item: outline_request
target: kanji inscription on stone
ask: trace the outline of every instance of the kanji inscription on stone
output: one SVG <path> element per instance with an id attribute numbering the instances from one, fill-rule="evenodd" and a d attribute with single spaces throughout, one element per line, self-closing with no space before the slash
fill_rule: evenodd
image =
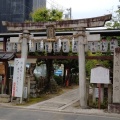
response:
<path id="1" fill-rule="evenodd" d="M 113 103 L 120 103 L 120 47 L 116 47 L 118 48 L 115 48 L 114 55 L 114 64 L 113 77 Z"/>
<path id="2" fill-rule="evenodd" d="M 47 38 L 50 39 L 55 39 L 55 30 L 54 26 L 48 26 L 47 29 Z"/>

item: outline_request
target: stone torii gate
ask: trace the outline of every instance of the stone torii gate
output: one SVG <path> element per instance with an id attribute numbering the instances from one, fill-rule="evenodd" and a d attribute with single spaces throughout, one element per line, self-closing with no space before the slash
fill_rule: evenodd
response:
<path id="1" fill-rule="evenodd" d="M 85 34 L 85 29 L 88 28 L 99 27 L 103 27 L 106 21 L 112 20 L 111 19 L 112 15 L 111 14 L 107 14 L 109 15 L 101 16 L 92 18 L 82 19 L 72 20 L 56 21 L 44 22 L 40 22 L 34 23 L 36 22 L 24 23 L 12 23 L 4 21 L 2 21 L 3 26 L 6 26 L 9 32 L 10 31 L 23 31 L 22 50 L 21 57 L 26 59 L 25 60 L 26 62 L 27 56 L 27 50 L 28 52 L 26 45 L 27 47 L 27 40 L 29 40 L 29 33 L 25 32 L 25 30 L 31 31 L 46 30 L 48 26 L 54 26 L 55 30 L 60 29 L 68 29 L 77 30 L 78 38 L 77 36 L 78 42 L 78 46 L 79 64 L 79 81 L 80 105 L 82 108 L 86 108 L 87 106 L 86 89 L 86 82 L 85 65 L 85 45 L 89 39 L 93 40 L 97 40 L 98 42 L 99 37 L 98 37 L 94 35 L 90 37 L 86 38 L 87 36 L 86 32 Z M 83 32 L 80 32 L 81 31 Z"/>

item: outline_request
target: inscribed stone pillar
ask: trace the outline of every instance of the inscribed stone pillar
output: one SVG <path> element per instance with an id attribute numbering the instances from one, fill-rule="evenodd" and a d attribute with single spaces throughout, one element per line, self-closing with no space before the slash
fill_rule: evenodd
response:
<path id="1" fill-rule="evenodd" d="M 113 103 L 120 103 L 120 47 L 116 47 L 118 48 L 115 48 L 114 55 L 114 64 L 113 69 L 114 67 L 113 74 Z"/>

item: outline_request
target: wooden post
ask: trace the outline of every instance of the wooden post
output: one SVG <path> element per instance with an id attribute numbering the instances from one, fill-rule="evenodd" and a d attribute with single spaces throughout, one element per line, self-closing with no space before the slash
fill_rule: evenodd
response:
<path id="1" fill-rule="evenodd" d="M 98 103 L 98 107 L 100 110 L 101 102 L 101 84 L 97 84 L 99 85 L 99 96 Z"/>
<path id="2" fill-rule="evenodd" d="M 108 84 L 108 103 L 111 104 L 112 102 L 112 85 L 110 84 Z"/>
<path id="3" fill-rule="evenodd" d="M 3 51 L 6 51 L 6 45 L 7 39 L 8 38 L 4 37 L 3 44 Z"/>

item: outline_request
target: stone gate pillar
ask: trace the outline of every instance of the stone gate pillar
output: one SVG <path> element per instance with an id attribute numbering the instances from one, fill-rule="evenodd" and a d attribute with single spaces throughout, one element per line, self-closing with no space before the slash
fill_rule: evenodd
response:
<path id="1" fill-rule="evenodd" d="M 113 70 L 114 68 L 113 73 L 113 103 L 120 103 L 120 47 L 116 47 L 118 48 L 115 48 L 114 55 L 114 63 Z"/>

